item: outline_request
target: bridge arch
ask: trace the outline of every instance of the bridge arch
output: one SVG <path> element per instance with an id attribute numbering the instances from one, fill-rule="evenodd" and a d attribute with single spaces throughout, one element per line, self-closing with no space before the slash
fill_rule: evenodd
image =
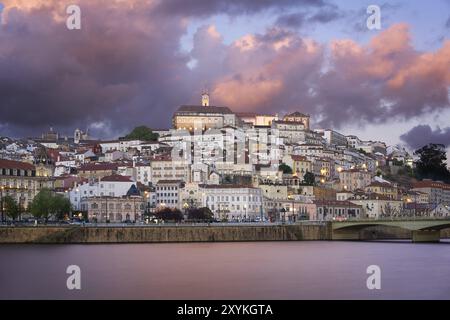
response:
<path id="1" fill-rule="evenodd" d="M 354 221 L 332 222 L 332 239 L 337 240 L 361 240 L 361 231 L 367 228 L 381 226 L 392 227 L 401 229 L 411 231 L 413 241 L 415 242 L 434 241 L 432 242 L 439 241 L 440 237 L 440 230 L 450 228 L 450 220 L 395 220 L 379 221 L 374 220 L 370 221 Z"/>

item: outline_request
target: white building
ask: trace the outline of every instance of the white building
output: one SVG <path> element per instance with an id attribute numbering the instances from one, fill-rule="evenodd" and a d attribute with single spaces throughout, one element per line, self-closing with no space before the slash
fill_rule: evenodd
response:
<path id="1" fill-rule="evenodd" d="M 321 134 L 326 141 L 328 145 L 341 146 L 346 146 L 348 145 L 347 138 L 346 136 L 336 131 L 329 129 L 318 129 L 314 131 L 318 132 L 317 133 Z"/>
<path id="2" fill-rule="evenodd" d="M 400 200 L 391 199 L 387 196 L 379 194 L 375 194 L 371 193 L 373 194 L 368 194 L 357 198 L 359 199 L 350 199 L 349 201 L 354 204 L 361 206 L 366 218 L 370 218 L 377 219 L 383 217 L 390 217 L 395 216 L 401 213 L 403 206 L 403 202 Z"/>
<path id="3" fill-rule="evenodd" d="M 108 196 L 109 197 L 121 197 L 126 195 L 128 191 L 135 182 L 129 177 L 118 175 L 111 175 L 103 178 L 96 182 L 86 183 L 80 185 L 76 185 L 69 193 L 69 198 L 72 205 L 76 210 L 80 210 L 80 204 L 83 198 Z"/>
<path id="4" fill-rule="evenodd" d="M 312 144 L 302 144 L 294 147 L 293 154 L 298 155 L 304 156 L 309 158 L 312 157 L 323 157 L 324 153 L 324 148 L 322 145 Z"/>
<path id="5" fill-rule="evenodd" d="M 261 189 L 248 186 L 236 185 L 201 185 L 200 187 L 203 197 L 203 206 L 208 207 L 214 214 L 215 218 L 221 220 L 226 219 L 229 221 L 243 221 L 247 220 L 254 221 L 260 218 L 264 215 L 263 206 L 263 198 Z"/>
<path id="6" fill-rule="evenodd" d="M 145 184 L 143 185 L 148 186 L 151 181 L 152 173 L 151 166 L 150 164 L 140 163 L 136 163 L 135 166 L 135 180 L 140 183 Z"/>
<path id="7" fill-rule="evenodd" d="M 109 151 L 115 151 L 115 150 L 119 151 L 126 152 L 131 148 L 136 148 L 140 146 L 143 142 L 144 141 L 138 140 L 114 140 L 110 141 L 105 141 L 100 143 L 101 149 L 102 147 L 102 152 L 105 153 Z"/>
<path id="8" fill-rule="evenodd" d="M 169 158 L 162 158 L 157 160 L 151 160 L 150 164 L 151 170 L 150 182 L 155 185 L 161 180 L 180 180 L 186 182 L 188 182 L 190 178 L 190 170 L 189 166 L 186 161 L 182 160 L 173 161 Z"/>
<path id="9" fill-rule="evenodd" d="M 156 186 L 156 208 L 163 208 L 165 207 L 181 209 L 182 207 L 181 199 L 180 194 L 181 194 L 181 190 L 184 186 L 184 181 L 180 180 L 159 180 Z"/>
<path id="10" fill-rule="evenodd" d="M 352 191 L 359 189 L 363 189 L 367 186 L 371 184 L 371 173 L 365 170 L 353 169 L 348 170 L 343 170 L 339 173 L 339 177 L 342 189 Z"/>
<path id="11" fill-rule="evenodd" d="M 291 121 L 280 120 L 276 120 L 272 122 L 272 128 L 278 131 L 280 137 L 285 143 L 306 142 L 307 139 L 306 134 L 306 128 L 305 124 L 301 122 Z"/>

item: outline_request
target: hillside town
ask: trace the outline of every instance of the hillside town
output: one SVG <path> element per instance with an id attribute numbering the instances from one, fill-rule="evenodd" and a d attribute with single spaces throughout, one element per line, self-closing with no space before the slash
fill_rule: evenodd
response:
<path id="1" fill-rule="evenodd" d="M 0 137 L 0 181 L 2 222 L 10 220 L 3 201 L 6 196 L 14 199 L 20 209 L 20 218 L 31 217 L 29 209 L 35 197 L 44 189 L 70 200 L 71 209 L 63 215 L 66 220 L 77 218 L 100 223 L 152 223 L 161 211 L 181 212 L 185 221 L 190 211 L 206 207 L 216 222 L 293 222 L 304 220 L 374 219 L 404 217 L 445 217 L 450 215 L 450 185 L 440 181 L 415 179 L 411 173 L 414 167 L 414 158 L 406 150 L 380 141 L 365 141 L 354 135 L 346 135 L 331 129 L 314 129 L 309 115 L 298 111 L 284 115 L 237 113 L 226 107 L 210 105 L 210 95 L 205 91 L 198 105 L 182 105 L 173 114 L 172 128 L 150 130 L 145 127 L 138 127 L 132 132 L 149 131 L 150 135 L 131 135 L 113 140 L 100 140 L 91 138 L 88 131 L 74 130 L 73 136 L 63 136 L 52 128 L 39 137 L 18 139 Z"/>

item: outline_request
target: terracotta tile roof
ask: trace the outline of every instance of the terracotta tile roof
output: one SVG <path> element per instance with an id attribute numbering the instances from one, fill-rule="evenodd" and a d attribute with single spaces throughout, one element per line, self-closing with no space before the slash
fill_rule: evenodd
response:
<path id="1" fill-rule="evenodd" d="M 358 205 L 355 204 L 349 201 L 328 200 L 327 200 L 315 200 L 312 202 L 318 206 L 326 206 L 339 207 L 343 207 L 350 208 L 348 207 L 357 208 L 362 208 L 362 206 Z"/>
<path id="2" fill-rule="evenodd" d="M 374 182 L 373 182 L 368 186 L 365 188 L 370 187 L 381 187 L 390 188 L 394 188 L 394 186 L 389 183 L 376 181 Z"/>
<path id="3" fill-rule="evenodd" d="M 297 155 L 291 155 L 292 159 L 295 161 L 301 161 L 310 162 L 305 156 Z"/>
<path id="4" fill-rule="evenodd" d="M 206 113 L 227 114 L 233 114 L 233 112 L 227 107 L 208 106 L 188 105 L 183 105 L 178 108 L 178 109 L 175 113 L 175 114 L 180 113 L 192 113 L 190 112 L 198 113 L 202 113 L 206 114 Z"/>
<path id="5" fill-rule="evenodd" d="M 110 175 L 112 176 L 108 176 L 101 179 L 102 182 L 133 182 L 131 178 L 132 177 L 127 176 L 117 175 Z"/>
<path id="6" fill-rule="evenodd" d="M 157 185 L 160 184 L 179 184 L 185 182 L 182 180 L 158 180 Z"/>
<path id="7" fill-rule="evenodd" d="M 295 121 L 279 120 L 274 120 L 273 123 L 278 124 L 296 125 L 300 125 L 304 126 L 304 123 L 302 122 Z"/>
<path id="8" fill-rule="evenodd" d="M 84 164 L 80 166 L 79 171 L 101 171 L 114 170 L 118 170 L 118 167 L 119 165 L 115 163 L 87 163 L 89 164 Z"/>
<path id="9" fill-rule="evenodd" d="M 296 112 L 289 114 L 285 115 L 285 117 L 311 117 L 308 115 L 304 114 L 297 111 Z"/>
<path id="10" fill-rule="evenodd" d="M 242 185 L 230 184 L 214 185 L 210 185 L 202 184 L 204 185 L 199 185 L 199 187 L 207 189 L 235 189 L 242 188 L 255 189 L 259 189 L 249 185 Z"/>
<path id="11" fill-rule="evenodd" d="M 413 183 L 413 188 L 435 188 L 447 190 L 450 190 L 450 185 L 442 182 L 440 182 L 429 180 L 424 180 Z"/>
<path id="12" fill-rule="evenodd" d="M 0 159 L 0 169 L 11 169 L 30 170 L 35 170 L 35 166 L 29 163 L 17 161 L 2 159 Z"/>
<path id="13" fill-rule="evenodd" d="M 248 113 L 243 112 L 239 113 L 237 113 L 235 114 L 239 117 L 255 117 L 258 115 L 255 113 Z"/>

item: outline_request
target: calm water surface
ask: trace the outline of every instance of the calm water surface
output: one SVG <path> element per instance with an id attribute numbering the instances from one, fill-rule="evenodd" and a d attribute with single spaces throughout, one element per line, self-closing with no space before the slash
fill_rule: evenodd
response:
<path id="1" fill-rule="evenodd" d="M 0 245 L 0 299 L 22 298 L 57 299 L 260 299 L 450 299 L 450 243 L 430 244 L 414 244 L 407 242 L 257 242 L 251 243 L 136 244 L 94 245 Z M 82 290 L 69 291 L 66 287 L 66 269 L 68 265 L 78 265 L 81 269 Z M 380 266 L 382 274 L 381 290 L 368 290 L 366 286 L 366 267 L 374 264 Z"/>

